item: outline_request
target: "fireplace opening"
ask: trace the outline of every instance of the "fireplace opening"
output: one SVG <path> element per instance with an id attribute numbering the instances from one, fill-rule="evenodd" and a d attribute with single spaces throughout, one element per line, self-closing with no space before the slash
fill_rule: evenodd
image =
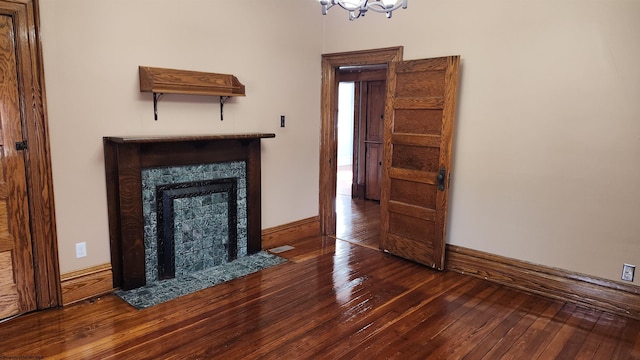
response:
<path id="1" fill-rule="evenodd" d="M 157 240 L 158 281 L 176 277 L 176 261 L 179 266 L 179 275 L 184 275 L 226 262 L 231 262 L 237 258 L 237 178 L 225 178 L 213 180 L 159 185 L 156 188 Z M 198 219 L 207 219 L 198 225 Z"/>

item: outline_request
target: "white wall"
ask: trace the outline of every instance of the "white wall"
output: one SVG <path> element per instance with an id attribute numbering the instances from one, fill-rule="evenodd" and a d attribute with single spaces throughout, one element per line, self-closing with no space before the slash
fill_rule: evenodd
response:
<path id="1" fill-rule="evenodd" d="M 318 4 L 312 1 L 282 0 L 275 2 L 252 1 L 170 0 L 46 0 L 40 2 L 41 23 L 61 272 L 64 273 L 110 262 L 102 136 L 208 134 L 250 132 L 274 132 L 277 138 L 263 140 L 263 220 L 263 228 L 270 227 L 318 215 L 318 189 L 320 68 L 322 18 L 317 12 Z M 218 97 L 166 95 L 159 102 L 159 121 L 154 121 L 151 93 L 139 93 L 138 65 L 233 74 L 246 86 L 246 97 L 231 99 L 225 106 L 225 120 L 220 122 Z M 87 241 L 88 257 L 76 260 L 74 243 Z M 280 128 L 280 115 L 287 115 L 286 128 Z"/>
<path id="2" fill-rule="evenodd" d="M 351 23 L 344 11 L 332 8 L 326 18 L 324 53 L 403 45 L 405 60 L 459 54 L 462 62 L 448 237 L 449 243 L 518 259 L 619 281 L 623 262 L 640 265 L 640 69 L 640 2 L 631 0 L 498 0 L 486 1 L 464 0 L 411 0 L 408 9 L 396 11 L 390 21 L 380 14 L 371 13 Z"/>

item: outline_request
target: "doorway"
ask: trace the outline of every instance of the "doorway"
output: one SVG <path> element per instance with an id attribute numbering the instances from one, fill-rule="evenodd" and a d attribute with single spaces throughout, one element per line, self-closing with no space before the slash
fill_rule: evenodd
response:
<path id="1" fill-rule="evenodd" d="M 337 125 L 338 143 L 336 198 L 336 238 L 371 248 L 378 249 L 380 236 L 380 208 L 379 201 L 381 173 L 379 164 L 376 160 L 378 149 L 381 153 L 381 136 L 379 146 L 370 125 L 369 107 L 380 108 L 379 97 L 372 101 L 367 90 L 371 87 L 369 81 L 357 81 L 350 68 L 350 75 L 345 77 L 350 81 L 339 81 Z M 378 109 L 372 112 L 377 114 L 374 121 L 379 121 L 379 115 L 385 110 L 382 103 L 382 112 Z M 377 131 L 383 124 L 379 126 L 373 126 L 375 133 L 382 133 Z M 344 76 L 341 70 L 341 80 Z M 372 148 L 375 154 L 371 156 Z M 384 85 L 382 93 L 384 99 Z M 366 72 L 371 70 L 361 69 Z"/>
<path id="2" fill-rule="evenodd" d="M 387 66 L 392 62 L 401 60 L 403 48 L 398 47 L 384 49 L 368 50 L 344 53 L 326 54 L 322 56 L 322 84 L 321 115 L 322 119 L 320 153 L 320 189 L 319 204 L 321 235 L 336 235 L 336 208 L 338 157 L 338 121 L 337 117 L 339 80 L 340 76 L 339 72 L 340 68 Z"/>
<path id="3" fill-rule="evenodd" d="M 379 201 L 381 196 L 384 115 L 385 109 L 387 64 L 380 65 L 340 67 L 338 71 L 338 106 L 337 110 L 338 142 L 338 195 L 347 192 L 343 187 L 348 180 L 352 189 L 349 192 L 354 199 L 362 199 Z M 351 173 L 351 179 L 345 178 Z"/>
<path id="4" fill-rule="evenodd" d="M 380 249 L 402 257 L 440 270 L 444 269 L 449 183 L 451 172 L 451 157 L 460 59 L 459 55 L 407 61 L 402 61 L 402 48 L 395 48 L 349 53 L 323 55 L 322 68 L 320 187 L 320 226 L 322 235 L 334 235 L 336 228 L 336 191 L 337 147 L 336 140 L 337 90 L 342 67 L 352 67 L 381 64 L 387 64 L 387 96 L 384 115 L 387 119 L 384 125 L 382 167 L 382 191 L 380 211 Z"/>
<path id="5" fill-rule="evenodd" d="M 336 237 L 351 242 L 378 250 L 380 242 L 380 204 L 382 169 L 384 115 L 386 92 L 386 63 L 381 65 L 340 67 L 338 71 L 338 100 L 337 127 L 338 145 L 336 199 Z"/>

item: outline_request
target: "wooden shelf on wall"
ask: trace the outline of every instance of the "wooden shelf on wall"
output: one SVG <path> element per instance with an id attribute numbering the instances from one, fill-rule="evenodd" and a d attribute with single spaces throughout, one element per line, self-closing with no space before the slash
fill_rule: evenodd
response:
<path id="1" fill-rule="evenodd" d="M 168 93 L 200 95 L 227 96 L 245 96 L 245 88 L 234 75 L 211 73 L 171 69 L 159 68 L 139 66 L 140 84 L 140 92 Z"/>
<path id="2" fill-rule="evenodd" d="M 227 74 L 212 73 L 193 71 L 139 66 L 140 92 L 153 92 L 154 110 L 155 121 L 157 118 L 157 102 L 162 95 L 167 93 L 193 95 L 220 96 L 221 121 L 223 118 L 223 106 L 226 100 L 232 96 L 245 96 L 245 87 L 234 75 Z"/>

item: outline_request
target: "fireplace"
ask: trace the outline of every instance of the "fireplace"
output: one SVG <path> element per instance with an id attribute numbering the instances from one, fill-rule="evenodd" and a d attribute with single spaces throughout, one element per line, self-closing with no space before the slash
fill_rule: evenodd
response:
<path id="1" fill-rule="evenodd" d="M 112 267 L 114 276 L 114 286 L 127 290 L 142 286 L 149 282 L 181 276 L 261 251 L 260 178 L 260 139 L 274 137 L 274 134 L 236 134 L 181 137 L 104 137 L 104 141 Z"/>

